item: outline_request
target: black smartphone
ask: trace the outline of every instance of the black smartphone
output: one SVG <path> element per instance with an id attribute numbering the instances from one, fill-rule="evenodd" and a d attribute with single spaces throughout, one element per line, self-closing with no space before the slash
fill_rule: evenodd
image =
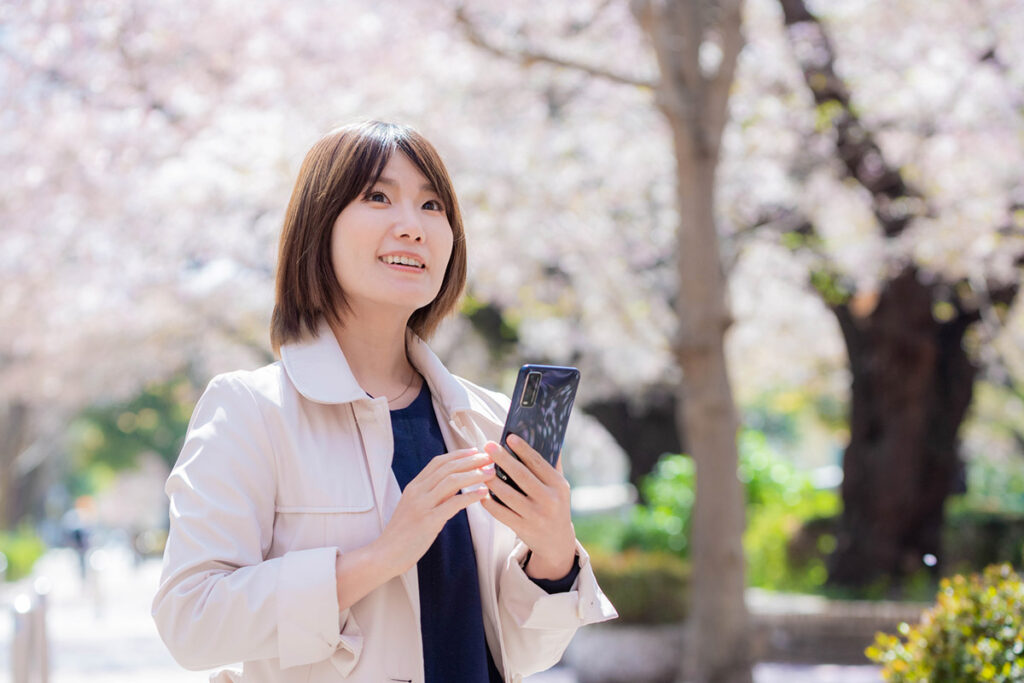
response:
<path id="1" fill-rule="evenodd" d="M 566 429 L 578 386 L 580 375 L 579 370 L 573 367 L 526 364 L 520 368 L 500 444 L 515 456 L 514 451 L 508 447 L 506 440 L 510 433 L 520 437 L 552 465 L 556 464 L 563 445 Z M 516 483 L 496 464 L 496 476 L 518 491 L 522 492 Z"/>

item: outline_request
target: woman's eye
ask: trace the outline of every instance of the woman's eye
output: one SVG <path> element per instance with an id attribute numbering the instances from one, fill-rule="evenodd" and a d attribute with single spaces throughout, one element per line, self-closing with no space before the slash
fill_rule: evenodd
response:
<path id="1" fill-rule="evenodd" d="M 438 200 L 428 200 L 423 206 L 423 208 L 433 211 L 443 211 L 443 207 Z"/>
<path id="2" fill-rule="evenodd" d="M 377 191 L 372 191 L 366 195 L 366 199 L 371 202 L 386 203 L 388 200 L 385 194 L 381 192 Z"/>

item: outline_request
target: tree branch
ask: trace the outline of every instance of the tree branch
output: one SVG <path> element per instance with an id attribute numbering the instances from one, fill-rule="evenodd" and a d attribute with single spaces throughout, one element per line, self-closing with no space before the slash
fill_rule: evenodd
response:
<path id="1" fill-rule="evenodd" d="M 465 36 L 470 43 L 496 56 L 514 61 L 526 66 L 542 63 L 575 70 L 619 84 L 655 90 L 655 82 L 631 75 L 616 72 L 594 65 L 555 55 L 532 46 L 523 44 L 513 47 L 500 46 L 487 37 L 469 16 L 462 4 L 455 7 L 455 17 L 458 24 L 463 28 Z"/>
<path id="2" fill-rule="evenodd" d="M 868 130 L 854 111 L 850 94 L 845 84 L 835 71 L 835 52 L 824 26 L 807 8 L 804 0 L 779 0 L 782 7 L 787 33 L 794 48 L 798 48 L 800 42 L 810 43 L 809 49 L 794 49 L 806 82 L 818 106 L 831 114 L 831 122 L 836 135 L 836 149 L 847 175 L 858 182 L 871 194 L 873 211 L 886 237 L 895 238 L 902 233 L 913 218 L 927 214 L 927 205 L 922 194 L 906 182 L 898 168 L 892 166 L 885 159 L 872 131 Z"/>
<path id="3" fill-rule="evenodd" d="M 690 16 L 672 16 L 682 12 L 682 8 L 653 0 L 633 0 L 631 7 L 637 21 L 649 37 L 657 59 L 661 76 L 656 93 L 656 103 L 675 128 L 680 124 L 685 125 L 685 131 L 677 131 L 676 141 L 691 147 L 687 154 L 707 155 L 706 131 L 701 122 L 702 111 L 699 105 L 702 82 L 699 70 L 699 49 L 686 37 L 687 30 L 694 31 L 698 37 L 701 31 L 699 13 L 691 6 Z M 690 55 L 682 54 L 689 46 Z"/>
<path id="4" fill-rule="evenodd" d="M 565 35 L 570 36 L 574 36 L 583 33 L 591 27 L 596 21 L 611 5 L 615 4 L 619 0 L 603 0 L 588 18 L 574 22 L 567 26 L 565 31 Z"/>
<path id="5" fill-rule="evenodd" d="M 776 206 L 777 207 L 766 207 L 753 222 L 729 234 L 722 236 L 723 254 L 728 251 L 732 254 L 724 259 L 723 267 L 726 273 L 732 273 L 739 259 L 741 248 L 747 240 L 759 233 L 768 232 L 778 236 L 791 235 L 798 237 L 794 244 L 786 245 L 795 251 L 799 249 L 812 254 L 823 262 L 828 262 L 828 256 L 817 247 L 820 242 L 813 224 L 799 211 Z"/>
<path id="6" fill-rule="evenodd" d="M 712 140 L 720 140 L 722 132 L 728 119 L 728 104 L 731 87 L 734 77 L 739 55 L 743 49 L 744 39 L 742 32 L 742 1 L 733 0 L 728 3 L 723 3 L 723 12 L 719 25 L 721 40 L 722 59 L 717 72 L 709 85 L 707 98 L 708 118 L 714 127 L 708 136 Z"/>

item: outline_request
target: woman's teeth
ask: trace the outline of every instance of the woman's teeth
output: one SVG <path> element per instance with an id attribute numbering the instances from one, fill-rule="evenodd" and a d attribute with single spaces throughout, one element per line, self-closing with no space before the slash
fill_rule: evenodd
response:
<path id="1" fill-rule="evenodd" d="M 413 266 L 421 269 L 425 267 L 423 263 L 415 258 L 403 256 L 384 256 L 379 259 L 386 264 L 396 264 L 400 265 Z"/>

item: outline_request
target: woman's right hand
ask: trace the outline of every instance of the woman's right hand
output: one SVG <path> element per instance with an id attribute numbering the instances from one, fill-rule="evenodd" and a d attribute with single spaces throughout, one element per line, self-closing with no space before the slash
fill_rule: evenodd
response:
<path id="1" fill-rule="evenodd" d="M 400 575 L 414 565 L 428 550 L 447 521 L 463 509 L 487 496 L 486 486 L 463 495 L 457 495 L 461 489 L 488 481 L 496 475 L 491 455 L 474 448 L 454 451 L 434 457 L 422 471 L 406 485 L 396 509 L 381 536 L 374 544 L 389 561 L 395 575 Z"/>
<path id="2" fill-rule="evenodd" d="M 406 486 L 391 518 L 380 537 L 368 546 L 336 556 L 336 573 L 339 608 L 344 610 L 387 581 L 414 566 L 430 547 L 447 521 L 464 508 L 488 496 L 488 488 L 482 487 L 466 494 L 457 495 L 462 488 L 486 482 L 495 476 L 493 460 L 487 453 L 471 448 L 438 455 Z"/>

